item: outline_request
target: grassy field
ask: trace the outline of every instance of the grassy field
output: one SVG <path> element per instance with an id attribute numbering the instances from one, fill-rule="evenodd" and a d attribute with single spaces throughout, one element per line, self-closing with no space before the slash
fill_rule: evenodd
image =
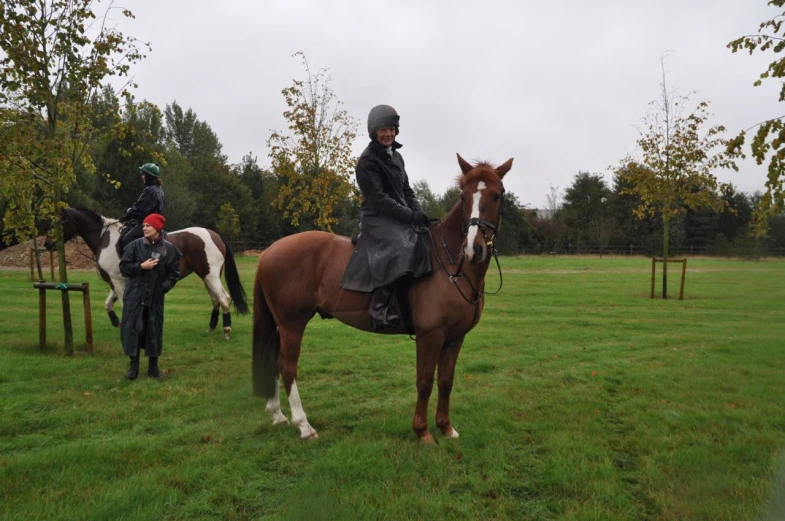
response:
<path id="1" fill-rule="evenodd" d="M 167 297 L 163 381 L 123 379 L 127 365 L 116 329 L 111 328 L 102 308 L 106 289 L 92 272 L 71 273 L 71 282 L 91 282 L 96 351 L 85 354 L 80 296 L 72 295 L 77 353 L 63 357 L 58 295 L 49 292 L 49 345 L 44 353 L 38 351 L 37 294 L 23 271 L 0 271 L 0 520 L 281 520 L 410 519 L 615 520 L 777 520 L 785 518 L 785 262 L 690 259 L 685 301 L 648 299 L 650 261 L 643 259 L 540 258 L 503 259 L 504 290 L 489 300 L 481 324 L 468 336 L 458 363 L 451 416 L 462 438 L 454 441 L 437 436 L 437 447 L 420 446 L 410 428 L 414 404 L 414 343 L 406 337 L 374 336 L 351 330 L 334 321 L 313 320 L 305 336 L 298 381 L 305 410 L 320 439 L 302 442 L 295 427 L 271 427 L 262 401 L 252 397 L 250 375 L 250 317 L 234 317 L 233 339 L 205 335 L 210 303 L 199 278 L 187 278 Z M 241 276 L 250 295 L 255 258 L 240 258 Z"/>

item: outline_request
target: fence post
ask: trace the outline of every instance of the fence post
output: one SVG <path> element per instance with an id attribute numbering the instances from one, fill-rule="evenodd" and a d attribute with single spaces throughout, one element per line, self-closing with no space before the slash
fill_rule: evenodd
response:
<path id="1" fill-rule="evenodd" d="M 88 353 L 93 351 L 93 335 L 92 326 L 91 309 L 89 289 L 89 283 L 85 282 L 82 283 L 83 291 L 83 301 L 85 321 L 86 345 Z"/>
<path id="2" fill-rule="evenodd" d="M 45 351 L 46 341 L 46 290 L 42 286 L 39 290 L 39 348 L 41 351 Z M 43 283 L 45 281 L 39 281 Z"/>

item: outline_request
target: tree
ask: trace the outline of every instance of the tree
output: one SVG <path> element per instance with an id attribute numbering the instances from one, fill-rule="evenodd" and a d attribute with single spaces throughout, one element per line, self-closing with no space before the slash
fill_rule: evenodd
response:
<path id="1" fill-rule="evenodd" d="M 713 126 L 703 133 L 708 117 L 708 102 L 699 102 L 690 114 L 684 115 L 690 97 L 677 95 L 666 86 L 665 59 L 664 55 L 661 60 L 662 76 L 660 99 L 652 102 L 647 115 L 644 119 L 645 129 L 639 129 L 640 136 L 636 142 L 640 151 L 640 158 L 626 157 L 616 169 L 617 175 L 630 184 L 627 192 L 640 197 L 640 204 L 634 211 L 636 216 L 659 215 L 663 223 L 663 298 L 667 299 L 667 265 L 670 222 L 687 210 L 708 207 L 721 210 L 726 202 L 717 195 L 718 182 L 712 171 L 720 167 L 738 169 L 726 149 L 728 142 L 720 136 L 725 130 L 723 126 Z"/>
<path id="2" fill-rule="evenodd" d="M 0 141 L 0 159 L 3 163 L 2 190 L 13 209 L 5 215 L 5 231 L 27 239 L 36 234 L 35 217 L 51 220 L 57 240 L 61 282 L 68 281 L 59 212 L 63 204 L 63 197 L 75 182 L 74 165 L 81 165 L 89 172 L 93 168 L 87 146 L 95 136 L 95 129 L 91 123 L 89 101 L 107 77 L 127 75 L 132 64 L 142 58 L 137 41 L 104 24 L 106 15 L 94 26 L 93 0 L 22 0 L 0 3 L 0 99 L 2 135 Z M 68 294 L 62 292 L 66 352 L 72 352 L 73 342 Z M 133 17 L 130 11 L 122 9 L 122 15 Z"/>
<path id="3" fill-rule="evenodd" d="M 607 247 L 607 242 L 610 237 L 611 228 L 605 220 L 609 213 L 607 205 L 612 193 L 600 174 L 590 174 L 586 172 L 579 172 L 575 176 L 572 184 L 564 191 L 564 201 L 561 211 L 561 216 L 564 223 L 571 228 L 571 239 L 578 248 L 587 247 L 592 241 L 601 248 Z"/>
<path id="4" fill-rule="evenodd" d="M 227 202 L 220 207 L 216 225 L 216 231 L 224 237 L 231 241 L 235 240 L 240 234 L 240 220 L 238 215 L 231 203 Z"/>
<path id="5" fill-rule="evenodd" d="M 562 202 L 563 198 L 558 186 L 554 186 L 553 184 L 549 184 L 549 190 L 546 196 L 545 203 L 546 201 L 546 211 L 543 215 L 539 215 L 538 218 L 549 219 L 554 219 L 556 215 L 562 207 Z"/>
<path id="6" fill-rule="evenodd" d="M 431 190 L 428 182 L 424 180 L 421 180 L 414 183 L 412 187 L 415 197 L 425 213 L 432 218 L 442 218 L 446 213 L 435 194 Z"/>
<path id="7" fill-rule="evenodd" d="M 350 196 L 357 197 L 357 190 L 351 180 L 356 161 L 351 154 L 351 147 L 356 135 L 357 122 L 346 111 L 330 87 L 330 79 L 327 69 L 320 69 L 313 75 L 303 53 L 298 52 L 294 55 L 302 58 L 307 76 L 305 80 L 294 80 L 293 85 L 281 90 L 288 108 L 283 114 L 289 125 L 289 132 L 273 131 L 267 143 L 274 173 L 282 181 L 275 204 L 295 227 L 300 227 L 308 221 L 320 229 L 330 230 L 337 221 L 336 206 Z"/>
<path id="8" fill-rule="evenodd" d="M 461 192 L 460 188 L 455 184 L 447 189 L 439 198 L 439 202 L 443 210 L 445 215 L 450 212 L 454 205 L 459 201 Z"/>
<path id="9" fill-rule="evenodd" d="M 750 144 L 750 150 L 758 165 L 762 165 L 768 157 L 768 171 L 765 191 L 756 212 L 755 234 L 759 237 L 765 236 L 768 229 L 767 223 L 769 218 L 782 213 L 785 208 L 785 136 L 784 116 L 780 116 L 755 125 L 742 132 L 728 142 L 728 152 L 740 153 L 746 141 L 746 132 L 757 127 L 757 131 Z M 746 49 L 751 56 L 754 52 L 771 52 L 778 54 L 785 50 L 785 39 L 781 32 L 785 15 L 785 10 L 771 19 L 760 24 L 758 34 L 742 36 L 728 43 L 727 47 L 734 53 Z M 753 84 L 759 87 L 765 79 L 778 78 L 781 84 L 779 102 L 785 102 L 785 83 L 780 79 L 785 78 L 785 56 L 769 63 L 767 68 Z M 785 0 L 769 0 L 768 5 L 782 8 L 785 4 Z"/>

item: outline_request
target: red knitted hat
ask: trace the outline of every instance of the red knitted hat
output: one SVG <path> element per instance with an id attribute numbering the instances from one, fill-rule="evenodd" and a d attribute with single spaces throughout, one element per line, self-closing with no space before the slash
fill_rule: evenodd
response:
<path id="1" fill-rule="evenodd" d="M 160 233 L 163 229 L 166 221 L 162 215 L 156 213 L 152 213 L 147 216 L 142 222 L 150 225 L 154 228 Z"/>

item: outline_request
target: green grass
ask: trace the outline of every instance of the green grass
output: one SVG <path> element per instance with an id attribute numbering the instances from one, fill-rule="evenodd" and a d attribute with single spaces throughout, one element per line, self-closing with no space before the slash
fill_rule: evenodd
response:
<path id="1" fill-rule="evenodd" d="M 71 282 L 91 282 L 96 349 L 85 354 L 80 295 L 71 295 L 77 350 L 73 357 L 63 357 L 59 294 L 49 292 L 49 346 L 38 352 L 38 298 L 24 271 L 0 271 L 0 520 L 201 520 L 301 519 L 728 520 L 783 519 L 785 511 L 785 263 L 690 259 L 685 301 L 649 299 L 650 261 L 642 259 L 539 258 L 503 259 L 504 290 L 490 298 L 480 325 L 468 337 L 457 365 L 451 417 L 462 438 L 448 441 L 437 435 L 437 447 L 420 446 L 410 428 L 414 404 L 415 346 L 407 337 L 365 335 L 333 321 L 312 320 L 305 337 L 298 381 L 305 410 L 320 439 L 304 443 L 294 427 L 271 427 L 262 400 L 252 397 L 250 375 L 250 317 L 235 317 L 232 341 L 205 334 L 211 306 L 201 281 L 192 275 L 167 296 L 162 381 L 123 379 L 128 361 L 122 354 L 118 330 L 111 328 L 102 308 L 107 289 L 92 272 L 72 272 Z M 255 258 L 240 258 L 239 265 L 247 291 L 251 291 Z M 678 295 L 678 270 L 673 265 L 671 294 Z"/>

